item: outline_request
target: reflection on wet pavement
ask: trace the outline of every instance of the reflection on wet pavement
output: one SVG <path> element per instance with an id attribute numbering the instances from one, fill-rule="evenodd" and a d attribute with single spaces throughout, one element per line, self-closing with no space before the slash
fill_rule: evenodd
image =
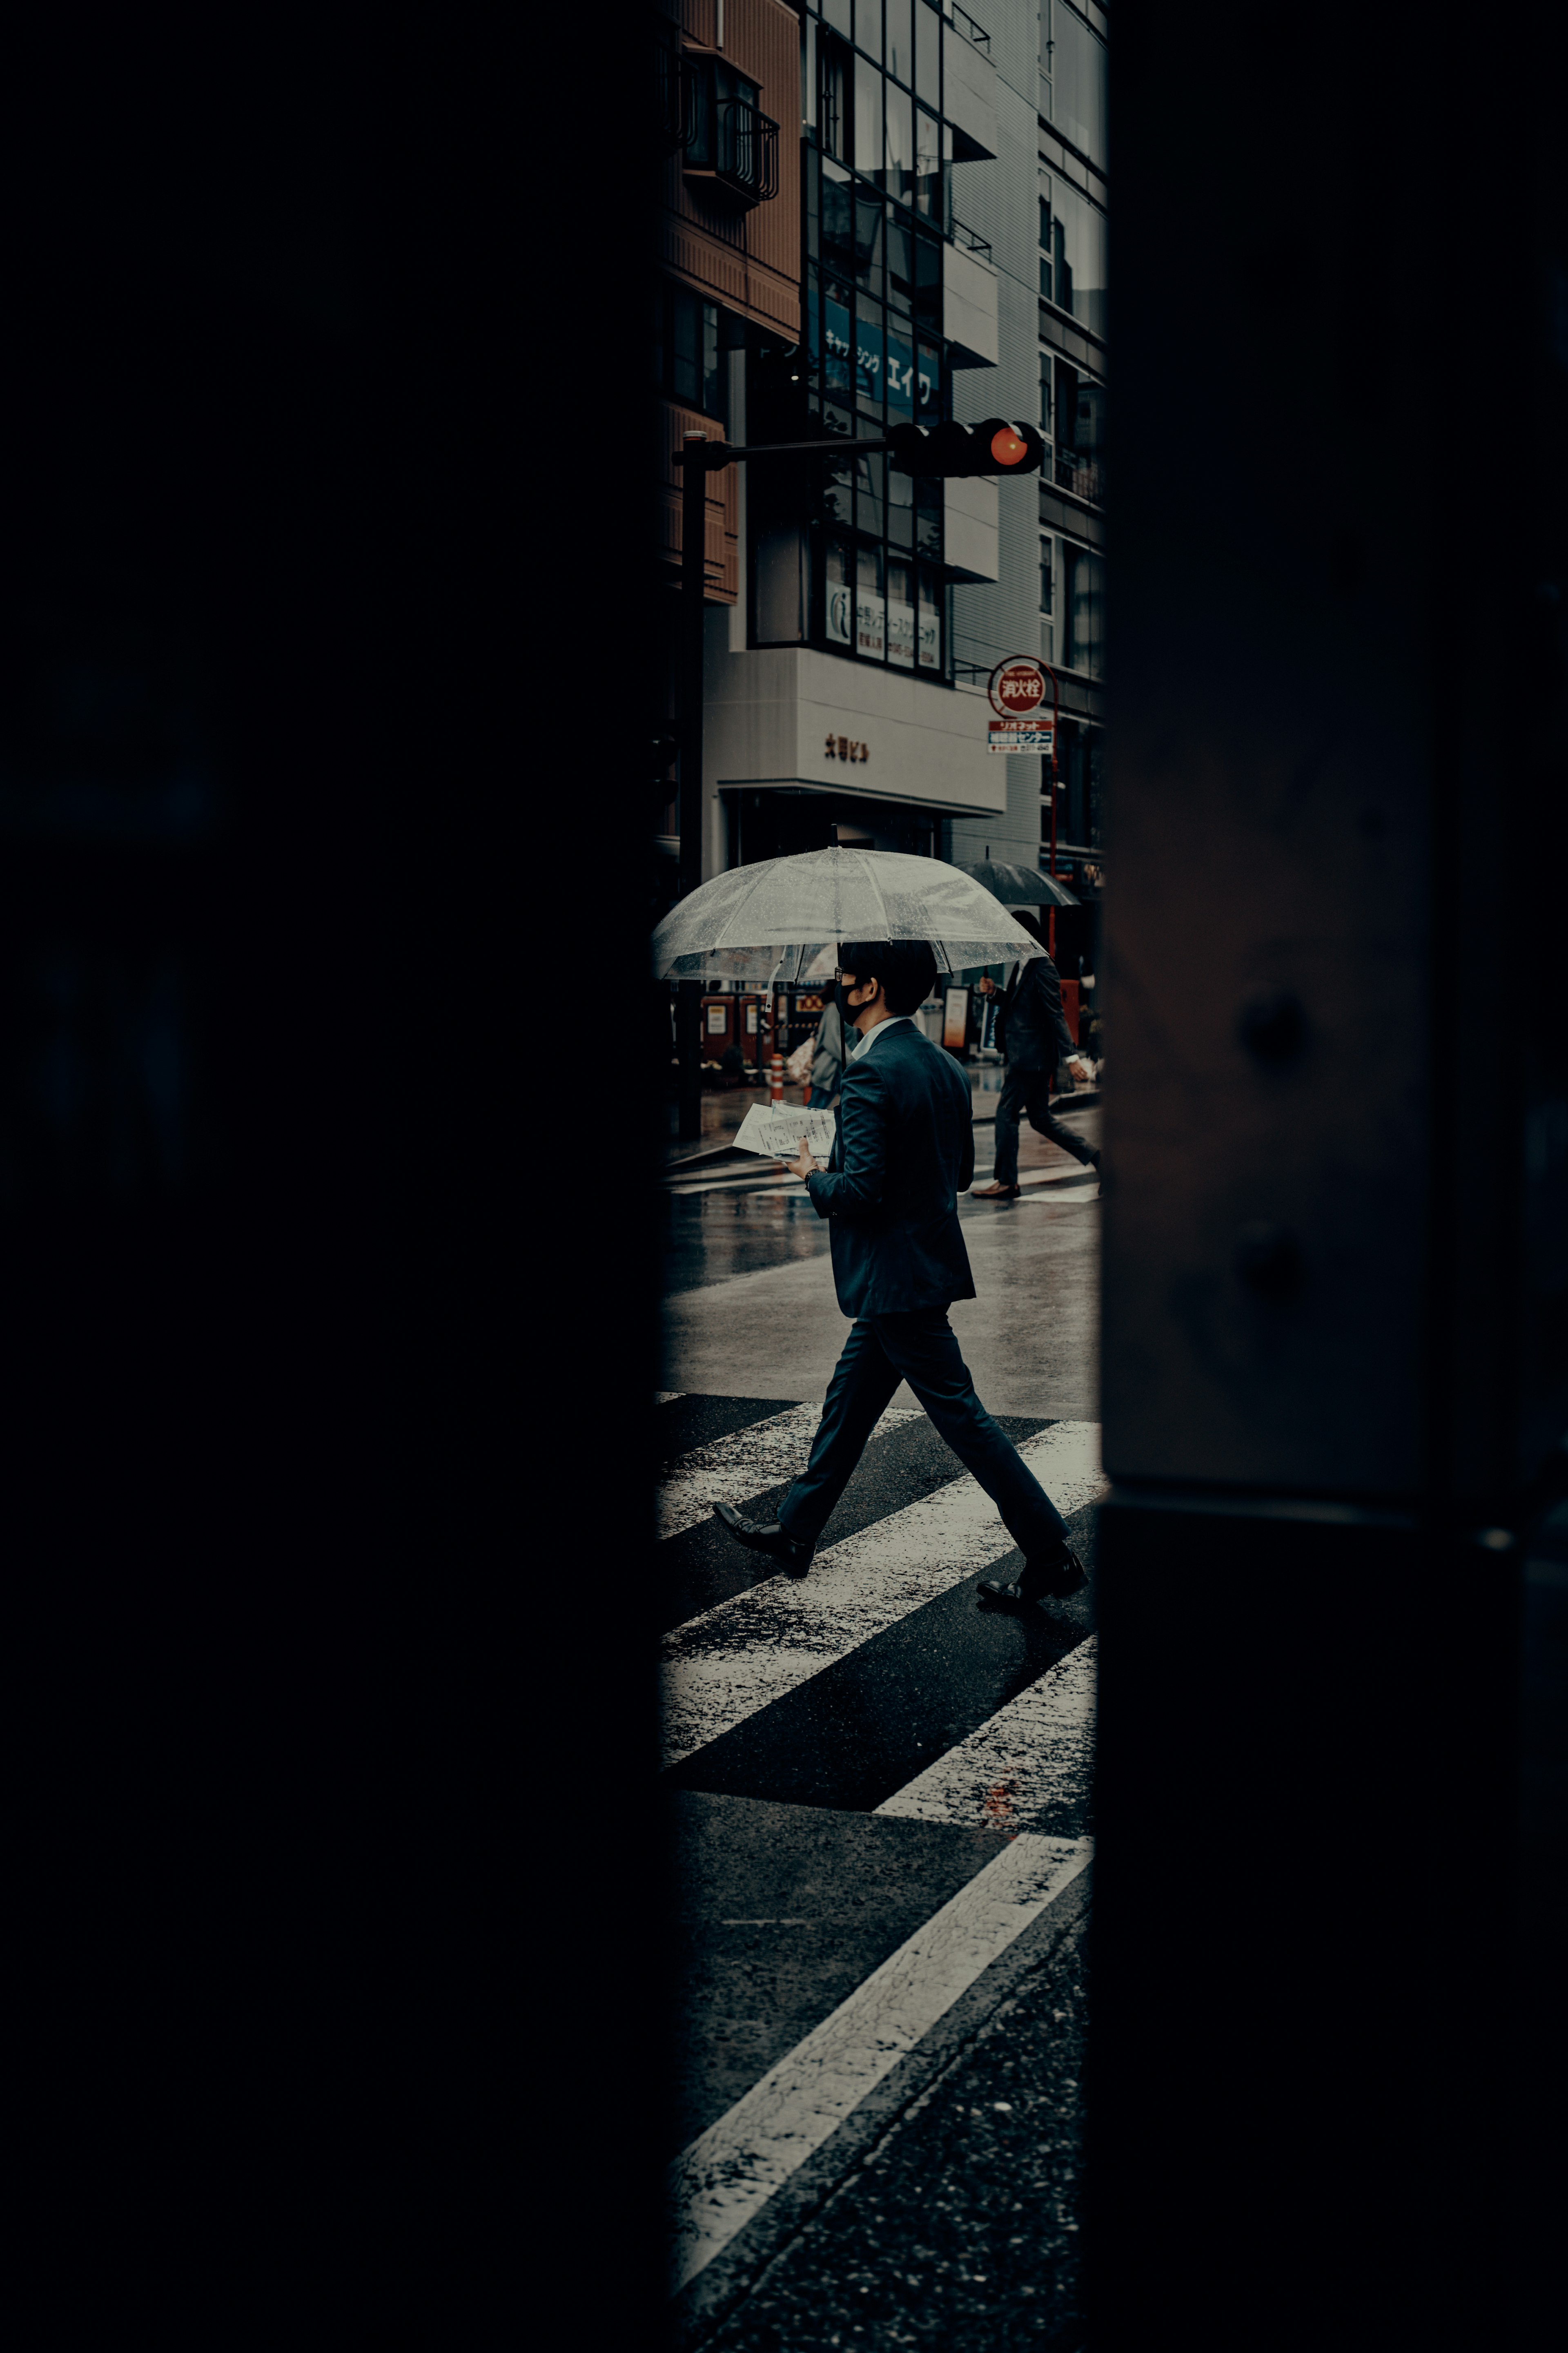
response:
<path id="1" fill-rule="evenodd" d="M 828 1253 L 830 1227 L 817 1215 L 803 1188 L 784 1194 L 716 1194 L 673 1197 L 666 1202 L 665 1288 L 668 1293 L 719 1284 L 733 1276 Z"/>

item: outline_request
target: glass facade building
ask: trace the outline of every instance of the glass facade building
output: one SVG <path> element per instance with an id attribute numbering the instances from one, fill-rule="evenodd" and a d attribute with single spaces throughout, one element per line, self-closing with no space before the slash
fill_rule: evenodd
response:
<path id="1" fill-rule="evenodd" d="M 803 323 L 795 420 L 801 438 L 877 438 L 899 422 L 933 423 L 950 412 L 943 329 L 943 241 L 951 236 L 952 129 L 942 117 L 942 42 L 952 25 L 928 0 L 807 0 L 802 10 Z M 800 623 L 806 638 L 836 652 L 942 680 L 950 674 L 941 483 L 914 482 L 878 455 L 857 456 L 817 467 L 800 522 L 805 533 Z"/>

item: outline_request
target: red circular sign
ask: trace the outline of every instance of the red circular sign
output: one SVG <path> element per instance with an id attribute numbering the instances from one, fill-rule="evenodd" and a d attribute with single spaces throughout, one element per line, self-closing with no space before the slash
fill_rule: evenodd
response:
<path id="1" fill-rule="evenodd" d="M 993 709 L 1003 718 L 1026 719 L 1034 716 L 1046 703 L 1047 689 L 1047 676 L 1040 663 L 1026 657 L 1000 663 L 993 672 L 987 689 Z"/>

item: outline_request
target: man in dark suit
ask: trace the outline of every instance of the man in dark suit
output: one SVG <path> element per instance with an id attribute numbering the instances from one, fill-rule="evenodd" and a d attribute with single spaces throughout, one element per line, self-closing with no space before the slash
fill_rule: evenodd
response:
<path id="1" fill-rule="evenodd" d="M 1009 980 L 996 1027 L 1007 1072 L 995 1113 L 994 1181 L 973 1192 L 976 1199 L 1001 1199 L 1017 1197 L 1019 1123 L 1022 1113 L 1037 1131 L 1085 1164 L 1100 1166 L 1100 1153 L 1054 1114 L 1050 1100 L 1059 1060 L 1074 1065 L 1077 1050 L 1067 1023 L 1058 974 L 1049 955 L 1021 961 Z M 1013 917 L 1041 946 L 1045 944 L 1037 917 L 1014 908 Z M 1086 1075 L 1078 1064 L 1076 1075 Z"/>
<path id="2" fill-rule="evenodd" d="M 795 1172 L 805 1179 L 817 1214 L 829 1219 L 833 1271 L 839 1305 L 854 1323 L 829 1388 L 807 1468 L 793 1483 L 774 1523 L 752 1523 L 726 1503 L 714 1505 L 716 1515 L 738 1540 L 805 1574 L 822 1530 L 901 1378 L 907 1382 L 949 1444 L 992 1498 L 1025 1558 L 1016 1581 L 982 1580 L 982 1599 L 1015 1605 L 1070 1594 L 1085 1578 L 1056 1507 L 979 1401 L 947 1318 L 950 1302 L 976 1295 L 955 1205 L 973 1174 L 973 1140 L 969 1084 L 954 1060 L 930 1041 L 911 1018 L 936 983 L 935 956 L 923 942 L 847 945 L 839 952 L 838 1000 L 860 1039 L 845 1071 L 829 1166 L 820 1169 L 804 1142 Z"/>

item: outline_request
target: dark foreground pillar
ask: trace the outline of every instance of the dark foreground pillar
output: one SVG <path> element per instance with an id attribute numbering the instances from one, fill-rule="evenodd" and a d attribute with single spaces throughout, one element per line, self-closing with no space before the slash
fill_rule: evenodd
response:
<path id="1" fill-rule="evenodd" d="M 1542 2165 L 1511 2094 L 1546 2049 L 1514 1990 L 1544 1980 L 1517 1936 L 1514 1697 L 1520 1576 L 1568 1419 L 1568 999 L 1559 896 L 1568 863 L 1568 252 L 1562 12 L 1528 5 L 1495 57 L 1497 104 L 1477 113 L 1458 12 L 1384 4 L 1358 13 L 1353 45 L 1302 46 L 1286 22 L 1230 4 L 1191 21 L 1142 5 L 1118 10 L 1114 515 L 1109 571 L 1115 699 L 1109 767 L 1104 1423 L 1114 1500 L 1102 1536 L 1103 1692 L 1092 2182 L 1096 2353 L 1193 2339 L 1208 2348 L 1528 2343 L 1531 2248 L 1510 2222 Z M 1489 380 L 1506 386 L 1508 465 L 1457 476 L 1447 353 L 1483 338 Z M 1455 539 L 1487 551 L 1481 601 L 1461 609 L 1447 584 Z M 1451 237 L 1436 238 L 1426 192 L 1448 185 Z M 1203 315 L 1203 362 L 1172 366 Z M 1172 191 L 1192 242 L 1172 255 Z"/>
<path id="2" fill-rule="evenodd" d="M 1440 1536 L 1389 1514 L 1217 1504 L 1211 1496 L 1184 1508 L 1119 1502 L 1101 1524 L 1103 1629 L 1096 1946 L 1096 2043 L 1090 2084 L 1098 2331 L 1114 2346 L 1166 2342 L 1183 2315 L 1203 2341 L 1228 2347 L 1440 2342 L 1461 2317 L 1478 2344 L 1505 2300 L 1510 2263 L 1506 2166 L 1515 1552 Z"/>

